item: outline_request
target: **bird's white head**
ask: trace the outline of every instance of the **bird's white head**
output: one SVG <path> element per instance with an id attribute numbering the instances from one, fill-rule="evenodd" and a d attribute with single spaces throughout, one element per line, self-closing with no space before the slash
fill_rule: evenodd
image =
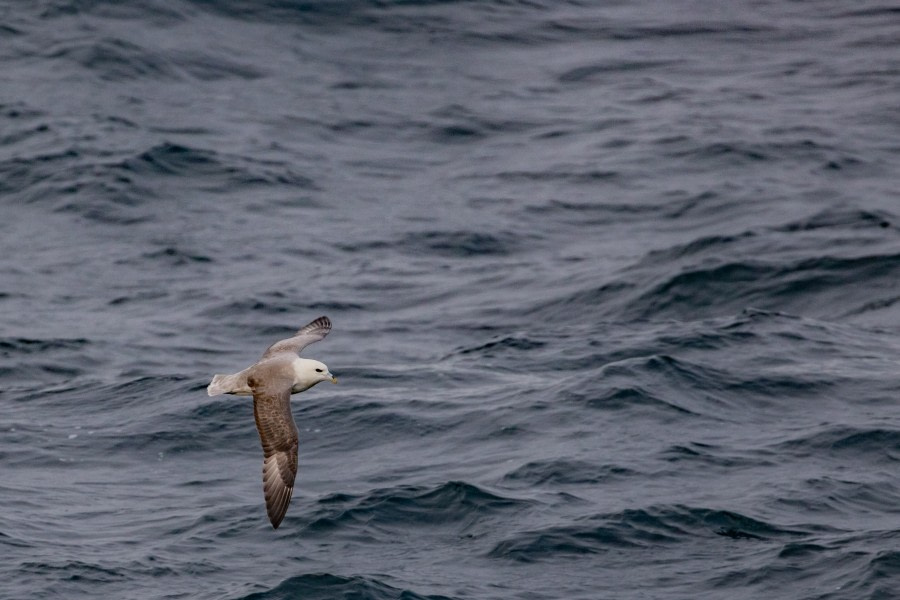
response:
<path id="1" fill-rule="evenodd" d="M 337 379 L 330 372 L 328 368 L 324 363 L 314 360 L 300 358 L 296 358 L 293 364 L 294 370 L 294 382 L 293 389 L 294 393 L 308 389 L 318 383 L 325 381 L 330 381 L 337 384 Z"/>

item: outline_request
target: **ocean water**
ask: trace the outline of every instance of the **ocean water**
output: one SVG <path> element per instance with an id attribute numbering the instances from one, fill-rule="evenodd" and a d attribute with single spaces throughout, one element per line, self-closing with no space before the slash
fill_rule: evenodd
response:
<path id="1" fill-rule="evenodd" d="M 246 599 L 889 599 L 900 597 L 900 14 L 887 0 L 799 2 L 621 1 L 195 0 L 132 2 L 45 0 L 0 5 L 0 598 Z M 248 397 L 207 397 L 209 378 L 253 363 L 267 346 L 323 313 L 334 321 L 332 334 L 303 353 L 327 363 L 341 384 L 315 387 L 292 400 L 300 438 L 299 477 L 287 518 L 276 532 L 267 522 L 262 497 L 260 448 Z"/>

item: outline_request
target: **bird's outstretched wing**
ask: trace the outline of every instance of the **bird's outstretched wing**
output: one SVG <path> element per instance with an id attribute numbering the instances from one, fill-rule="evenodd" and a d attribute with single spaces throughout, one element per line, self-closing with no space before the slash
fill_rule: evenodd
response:
<path id="1" fill-rule="evenodd" d="M 264 453 L 263 478 L 263 487 L 267 513 L 272 526 L 277 529 L 284 517 L 291 499 L 298 463 L 298 432 L 291 413 L 290 402 L 292 379 L 288 377 L 255 376 L 251 375 L 248 379 L 248 384 L 253 392 L 255 420 Z"/>
<path id="2" fill-rule="evenodd" d="M 298 353 L 304 348 L 310 344 L 321 340 L 330 332 L 332 325 L 330 319 L 326 316 L 321 316 L 300 329 L 294 336 L 277 342 L 271 345 L 265 352 L 262 358 L 265 359 L 279 353 L 286 352 Z"/>

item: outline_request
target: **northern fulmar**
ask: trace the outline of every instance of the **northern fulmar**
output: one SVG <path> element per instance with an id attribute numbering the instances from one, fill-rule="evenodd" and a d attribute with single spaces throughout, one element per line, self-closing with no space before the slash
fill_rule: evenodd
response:
<path id="1" fill-rule="evenodd" d="M 297 354 L 310 344 L 323 339 L 331 331 L 331 322 L 325 315 L 302 327 L 294 336 L 272 344 L 257 363 L 235 374 L 216 374 L 207 388 L 209 397 L 222 394 L 253 395 L 254 415 L 264 454 L 263 475 L 263 487 L 267 513 L 273 528 L 277 529 L 284 517 L 291 499 L 298 463 L 298 433 L 290 407 L 291 394 L 302 392 L 323 381 L 338 382 L 326 365 L 318 361 L 301 358 Z"/>

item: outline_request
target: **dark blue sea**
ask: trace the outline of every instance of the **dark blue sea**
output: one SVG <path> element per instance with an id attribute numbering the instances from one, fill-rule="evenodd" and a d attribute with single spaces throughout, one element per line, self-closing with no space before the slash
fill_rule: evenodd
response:
<path id="1" fill-rule="evenodd" d="M 463 0 L 43 0 L 0 3 L 0 595 L 1 599 L 351 600 L 886 600 L 900 598 L 900 12 L 889 0 L 799 2 Z M 212 374 L 235 372 L 255 362 L 266 347 L 323 314 L 335 328 L 303 355 L 323 361 L 340 380 L 292 398 L 300 437 L 299 470 L 291 508 L 277 531 L 268 523 L 262 496 L 262 454 L 250 397 L 206 395 Z"/>

